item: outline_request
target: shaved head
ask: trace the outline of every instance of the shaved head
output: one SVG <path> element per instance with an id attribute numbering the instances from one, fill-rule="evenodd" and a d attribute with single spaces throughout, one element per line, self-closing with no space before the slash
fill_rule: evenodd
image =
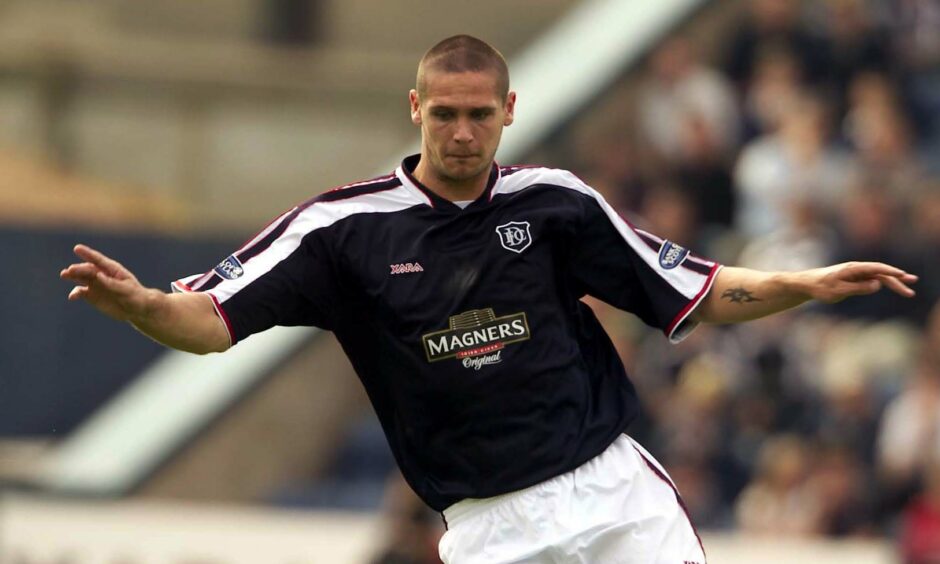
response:
<path id="1" fill-rule="evenodd" d="M 492 72 L 496 77 L 497 93 L 505 102 L 509 89 L 509 75 L 506 61 L 498 51 L 484 41 L 468 35 L 457 35 L 443 40 L 430 49 L 422 58 L 418 67 L 416 89 L 419 95 L 423 97 L 427 91 L 427 75 L 432 72 L 456 73 L 473 72 Z"/>

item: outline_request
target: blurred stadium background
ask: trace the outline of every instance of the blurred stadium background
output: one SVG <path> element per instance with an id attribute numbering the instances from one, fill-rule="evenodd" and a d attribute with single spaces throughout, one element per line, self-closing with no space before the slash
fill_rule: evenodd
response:
<path id="1" fill-rule="evenodd" d="M 499 159 L 571 168 L 651 230 L 723 262 L 767 269 L 795 269 L 851 259 L 889 261 L 921 275 L 917 299 L 905 301 L 887 294 L 799 311 L 738 327 L 703 327 L 679 347 L 603 304 L 593 303 L 617 343 L 647 409 L 631 433 L 669 468 L 704 534 L 711 562 L 936 563 L 940 561 L 940 6 L 938 0 L 663 0 L 653 3 L 618 0 L 344 0 L 0 0 L 0 393 L 0 562 L 7 564 L 431 563 L 443 524 L 404 487 L 359 384 L 331 336 L 310 330 L 276 331 L 254 337 L 225 355 L 199 357 L 170 353 L 85 306 L 65 303 L 68 287 L 56 278 L 76 241 L 99 246 L 129 266 L 147 285 L 163 287 L 179 276 L 209 269 L 276 213 L 330 187 L 390 170 L 417 142 L 405 105 L 417 61 L 428 46 L 455 32 L 479 35 L 506 53 L 519 95 L 518 122 L 507 131 Z"/>

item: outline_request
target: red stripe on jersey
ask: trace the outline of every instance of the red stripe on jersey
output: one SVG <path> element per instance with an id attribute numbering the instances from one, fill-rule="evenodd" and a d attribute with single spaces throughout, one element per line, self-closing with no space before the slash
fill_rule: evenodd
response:
<path id="1" fill-rule="evenodd" d="M 316 204 L 326 204 L 394 189 L 402 185 L 398 177 L 394 177 L 380 181 L 373 181 L 357 183 L 346 187 L 341 190 L 335 190 L 320 195 L 296 207 L 289 213 L 284 218 L 277 226 L 269 230 L 263 237 L 257 238 L 253 244 L 236 255 L 243 265 L 247 265 L 250 260 L 264 252 L 287 231 L 292 223 L 306 210 Z"/>
<path id="2" fill-rule="evenodd" d="M 274 218 L 258 231 L 242 243 L 242 245 L 231 255 L 236 256 L 244 251 L 254 243 L 263 239 L 262 235 L 271 230 L 275 223 L 284 218 L 295 208 L 291 208 L 286 210 Z M 204 290 L 203 286 L 211 279 L 214 273 L 214 268 L 206 272 L 192 283 L 191 291 L 199 291 Z"/>
<path id="3" fill-rule="evenodd" d="M 179 288 L 183 291 L 187 292 L 191 292 L 193 291 L 191 287 L 180 281 L 175 281 L 171 284 Z"/>
<path id="4" fill-rule="evenodd" d="M 719 268 L 719 264 L 715 264 L 712 268 L 703 286 L 699 292 L 678 314 L 669 325 L 666 331 L 666 336 L 671 336 L 677 327 L 685 318 L 700 302 L 708 292 L 713 284 L 714 278 Z"/>
<path id="5" fill-rule="evenodd" d="M 531 164 L 523 164 L 519 165 L 512 165 L 504 166 L 500 167 L 503 176 L 508 176 L 516 172 L 527 169 L 540 168 L 549 168 L 543 165 Z"/>
<path id="6" fill-rule="evenodd" d="M 291 208 L 286 210 L 267 223 L 267 224 L 248 239 L 232 254 L 235 255 L 242 252 L 254 242 L 261 238 L 262 234 L 272 228 L 273 224 L 287 216 L 295 208 Z"/>
<path id="7" fill-rule="evenodd" d="M 395 178 L 396 174 L 393 172 L 391 174 L 367 180 L 354 182 L 349 184 L 344 185 L 333 188 L 326 191 L 324 193 L 334 192 L 345 189 L 358 186 L 362 186 L 367 185 L 371 183 L 375 183 L 389 180 Z"/>
<path id="8" fill-rule="evenodd" d="M 245 242 L 233 255 L 237 256 L 242 260 L 240 256 L 253 250 L 253 248 L 264 241 L 271 232 L 273 232 L 272 225 L 279 220 L 286 221 L 288 225 L 283 226 L 286 228 L 300 212 L 314 204 L 319 196 L 315 196 L 283 212 L 271 221 L 263 228 Z M 370 184 L 383 182 L 391 179 L 396 176 L 392 174 L 368 180 L 355 182 L 327 190 L 324 194 L 343 190 L 354 187 L 366 186 Z M 251 255 L 254 256 L 259 253 L 255 253 Z"/>
<path id="9" fill-rule="evenodd" d="M 206 283 L 211 279 L 214 274 L 214 269 L 213 269 L 205 273 L 192 284 L 190 291 L 201 291 Z"/>
<path id="10" fill-rule="evenodd" d="M 233 346 L 237 341 L 230 321 L 224 310 L 223 310 L 219 301 L 213 294 L 206 292 L 206 294 L 211 298 L 213 306 L 217 314 L 223 322 L 227 331 L 230 341 L 230 346 Z"/>
<path id="11" fill-rule="evenodd" d="M 237 257 L 244 264 L 268 248 L 272 242 L 278 238 L 301 212 L 315 203 L 322 194 L 305 201 L 283 212 L 270 221 L 261 229 L 245 241 L 232 255 Z M 360 187 L 387 181 L 396 178 L 395 173 L 373 179 L 351 183 L 328 190 L 323 194 L 330 193 L 356 187 Z M 212 286 L 206 287 L 214 273 L 214 268 L 205 273 L 192 284 L 191 291 L 202 291 L 210 289 L 219 283 L 219 279 Z M 275 237 L 270 236 L 280 228 L 282 229 Z"/>

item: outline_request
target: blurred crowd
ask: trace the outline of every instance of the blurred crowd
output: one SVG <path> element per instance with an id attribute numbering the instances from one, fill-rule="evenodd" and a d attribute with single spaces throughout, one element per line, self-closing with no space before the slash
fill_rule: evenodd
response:
<path id="1" fill-rule="evenodd" d="M 645 406 L 645 414 L 629 431 L 670 470 L 698 527 L 773 536 L 882 537 L 896 538 L 904 563 L 940 563 L 940 0 L 830 0 L 802 3 L 795 0 L 752 0 L 715 60 L 703 61 L 691 40 L 671 36 L 648 57 L 636 95 L 625 97 L 618 112 L 630 117 L 626 128 L 616 119 L 607 131 L 559 136 L 555 149 L 562 160 L 640 226 L 723 263 L 765 270 L 797 270 L 853 260 L 883 261 L 920 275 L 915 299 L 904 299 L 888 291 L 827 306 L 814 304 L 745 325 L 700 328 L 677 347 L 629 316 L 592 301 L 618 347 Z M 394 478 L 385 501 L 391 525 L 387 552 L 375 562 L 437 562 L 433 542 L 442 532 L 441 524 Z"/>
<path id="2" fill-rule="evenodd" d="M 754 0 L 724 45 L 721 59 L 707 64 L 684 37 L 671 37 L 649 57 L 636 98 L 624 101 L 623 112 L 632 116 L 631 124 L 560 147 L 574 161 L 567 164 L 646 229 L 722 262 L 766 270 L 795 270 L 851 260 L 885 261 L 920 275 L 915 299 L 906 300 L 887 291 L 829 306 L 813 305 L 745 325 L 701 328 L 679 346 L 599 303 L 593 303 L 613 335 L 645 405 L 645 415 L 630 431 L 668 467 L 699 527 L 766 535 L 887 536 L 897 539 L 905 563 L 940 562 L 940 32 L 940 2 L 933 0 L 831 0 L 803 4 L 789 0 Z M 410 514 L 398 537 L 439 534 L 439 528 Z M 394 548 L 384 562 L 433 562 L 434 555 L 394 558 Z M 393 547 L 428 545 L 391 541 Z"/>
<path id="3" fill-rule="evenodd" d="M 906 563 L 940 562 L 940 2 L 933 0 L 831 0 L 803 4 L 788 0 L 752 0 L 745 17 L 726 40 L 720 61 L 700 61 L 692 44 L 681 37 L 670 38 L 650 55 L 636 98 L 622 108 L 632 116 L 632 125 L 589 140 L 576 140 L 574 169 L 644 228 L 722 262 L 765 270 L 794 270 L 853 260 L 885 261 L 920 275 L 916 298 L 907 300 L 888 292 L 826 306 L 814 305 L 741 326 L 703 327 L 678 347 L 599 304 L 646 406 L 646 417 L 630 431 L 667 465 L 699 526 L 771 535 L 890 536 L 898 539 Z"/>

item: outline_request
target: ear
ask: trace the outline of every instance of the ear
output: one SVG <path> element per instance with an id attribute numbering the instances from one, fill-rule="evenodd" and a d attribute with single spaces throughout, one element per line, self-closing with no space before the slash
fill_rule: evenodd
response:
<path id="1" fill-rule="evenodd" d="M 503 125 L 508 126 L 512 124 L 514 120 L 514 112 L 516 100 L 516 92 L 510 91 L 507 95 L 506 101 L 504 107 L 504 118 Z"/>
<path id="2" fill-rule="evenodd" d="M 421 125 L 422 121 L 421 119 L 420 104 L 418 93 L 414 88 L 409 93 L 409 99 L 411 114 L 411 122 L 416 125 Z"/>

